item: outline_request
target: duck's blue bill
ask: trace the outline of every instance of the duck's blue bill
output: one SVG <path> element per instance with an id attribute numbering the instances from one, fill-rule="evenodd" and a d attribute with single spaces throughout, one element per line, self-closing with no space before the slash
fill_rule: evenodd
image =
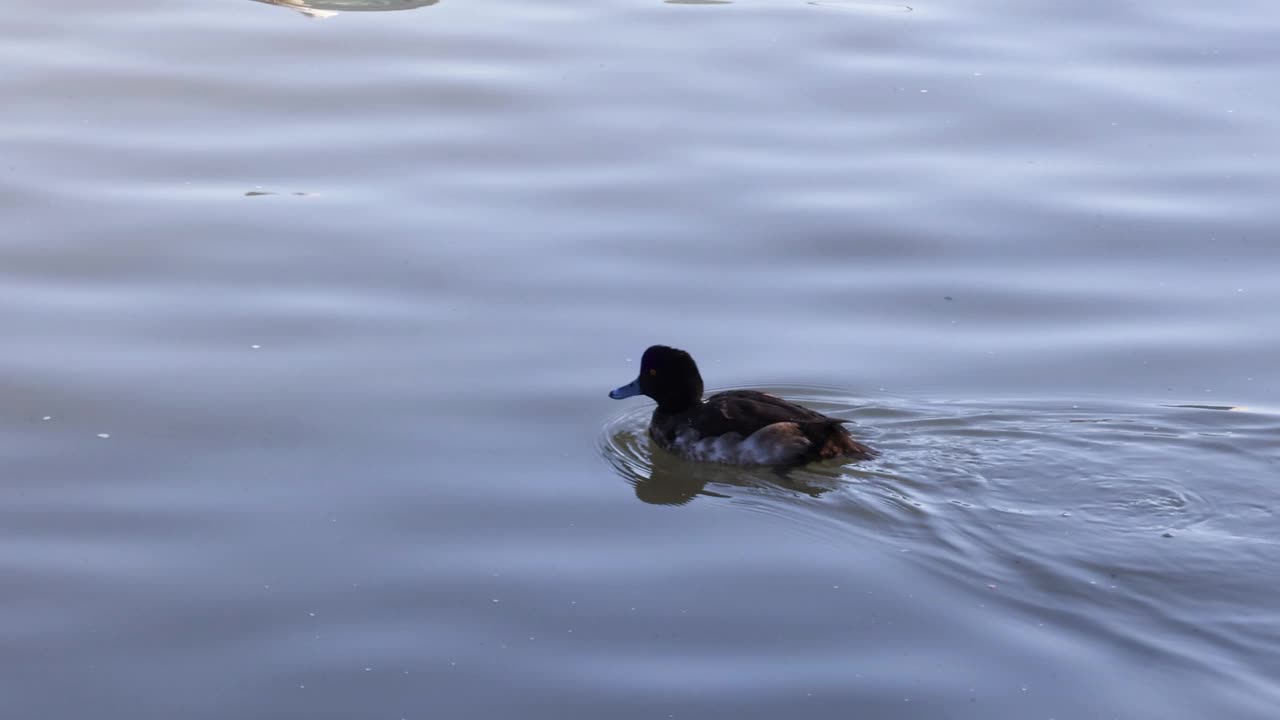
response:
<path id="1" fill-rule="evenodd" d="M 610 392 L 609 396 L 614 399 L 622 399 L 641 394 L 639 377 L 631 383 L 620 387 Z"/>

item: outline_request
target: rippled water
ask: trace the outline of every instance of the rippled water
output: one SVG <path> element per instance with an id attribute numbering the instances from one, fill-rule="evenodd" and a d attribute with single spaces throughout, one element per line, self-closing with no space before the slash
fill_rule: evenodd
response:
<path id="1" fill-rule="evenodd" d="M 857 401 L 813 389 L 780 388 L 776 391 L 861 424 L 863 437 L 883 450 L 880 460 L 855 464 L 825 463 L 786 473 L 722 466 L 707 473 L 651 447 L 645 432 L 649 407 L 622 415 L 610 423 L 603 437 L 605 454 L 632 482 L 638 498 L 651 504 L 682 505 L 700 497 L 789 520 L 822 540 L 843 539 L 863 551 L 896 552 L 950 586 L 936 599 L 938 615 L 971 625 L 1002 624 L 1022 642 L 1043 643 L 1057 654 L 1079 660 L 1105 645 L 1129 659 L 1121 674 L 1090 680 L 1115 696 L 1097 706 L 1123 712 L 1119 697 L 1134 696 L 1131 712 L 1223 714 L 1232 717 L 1262 717 L 1277 699 L 1271 678 L 1278 635 L 1273 613 L 1258 604 L 1274 587 L 1273 569 L 1280 560 L 1274 515 L 1280 496 L 1270 479 L 1276 472 L 1275 440 L 1280 427 L 1277 416 L 1224 407 L 1146 407 L 1107 402 L 1080 404 L 1040 401 L 993 403 L 922 402 L 886 396 Z M 1141 667 L 1154 660 L 1156 673 L 1172 684 L 1160 693 L 1176 700 L 1161 709 L 1134 686 Z M 1049 700 L 1042 694 L 1022 711 L 1079 706 L 1081 698 Z M 1013 679 L 1037 673 L 1000 666 L 1004 656 L 982 676 Z M 1204 697 L 1188 709 L 1175 683 L 1193 683 Z M 967 648 L 966 664 L 985 654 Z M 966 672 L 954 666 L 950 681 Z"/>
<path id="2" fill-rule="evenodd" d="M 0 506 L 0 696 L 12 717 L 361 718 L 487 717 L 1271 718 L 1277 705 L 1280 424 L 1277 312 L 1280 17 L 1264 2 L 955 3 L 797 2 L 233 0 L 17 1 L 0 24 L 0 333 L 0 463 L 6 502 Z M 872 462 L 779 471 L 684 464 L 648 446 L 645 403 L 606 399 L 655 341 L 691 349 L 710 385 L 767 388 L 844 418 L 882 454 Z"/>

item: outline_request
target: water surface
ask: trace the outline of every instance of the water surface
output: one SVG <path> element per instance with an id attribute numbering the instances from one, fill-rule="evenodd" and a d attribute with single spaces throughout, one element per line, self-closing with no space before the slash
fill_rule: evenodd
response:
<path id="1" fill-rule="evenodd" d="M 19 0 L 0 29 L 0 210 L 1 404 L 0 621 L 1 694 L 14 717 L 250 718 L 599 717 L 1270 718 L 1276 705 L 1277 432 L 1280 282 L 1276 13 L 1264 2 L 952 3 L 880 3 L 443 0 L 439 3 Z M 848 418 L 883 455 L 871 463 L 817 466 L 793 473 L 685 466 L 647 447 L 644 403 L 607 400 L 654 341 L 691 349 L 711 387 L 766 387 Z"/>

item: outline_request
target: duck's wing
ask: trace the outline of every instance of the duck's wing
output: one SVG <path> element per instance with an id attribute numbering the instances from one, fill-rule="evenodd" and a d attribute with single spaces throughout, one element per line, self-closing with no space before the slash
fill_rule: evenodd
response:
<path id="1" fill-rule="evenodd" d="M 704 435 L 717 436 L 732 432 L 738 433 L 745 437 L 764 427 L 777 423 L 824 424 L 839 424 L 846 421 L 830 417 L 763 392 L 747 390 L 735 390 L 716 394 L 709 397 L 690 419 L 690 423 Z"/>

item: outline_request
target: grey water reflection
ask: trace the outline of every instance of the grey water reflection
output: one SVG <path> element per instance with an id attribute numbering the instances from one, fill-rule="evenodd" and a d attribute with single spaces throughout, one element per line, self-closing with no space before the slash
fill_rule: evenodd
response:
<path id="1" fill-rule="evenodd" d="M 254 1 L 288 8 L 312 18 L 326 18 L 345 12 L 395 11 L 416 9 L 437 4 L 440 0 L 252 0 Z"/>

